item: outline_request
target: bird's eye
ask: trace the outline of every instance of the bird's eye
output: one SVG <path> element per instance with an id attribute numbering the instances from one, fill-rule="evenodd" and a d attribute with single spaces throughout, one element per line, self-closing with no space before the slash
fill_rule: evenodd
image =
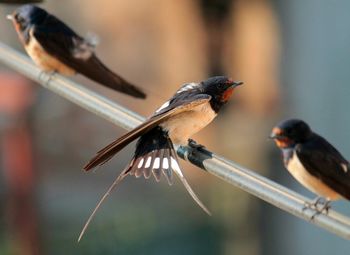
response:
<path id="1" fill-rule="evenodd" d="M 223 83 L 219 83 L 218 86 L 219 89 L 225 89 L 226 87 L 227 86 Z"/>
<path id="2" fill-rule="evenodd" d="M 24 18 L 17 14 L 15 17 L 15 19 L 21 30 L 25 29 L 26 27 L 26 20 Z"/>
<path id="3" fill-rule="evenodd" d="M 24 20 L 22 16 L 21 17 L 18 13 L 14 15 L 14 18 L 17 22 L 21 24 L 24 23 Z"/>
<path id="4" fill-rule="evenodd" d="M 17 20 L 18 23 L 23 24 L 24 23 L 24 19 L 22 17 L 18 17 Z"/>
<path id="5" fill-rule="evenodd" d="M 294 130 L 287 128 L 289 129 L 285 129 L 285 134 L 287 135 L 291 135 L 293 131 Z"/>

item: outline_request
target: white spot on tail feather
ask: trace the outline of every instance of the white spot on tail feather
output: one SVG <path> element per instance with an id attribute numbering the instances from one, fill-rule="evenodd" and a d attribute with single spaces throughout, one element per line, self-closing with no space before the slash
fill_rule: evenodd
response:
<path id="1" fill-rule="evenodd" d="M 160 158 L 158 157 L 156 158 L 155 159 L 153 165 L 153 167 L 151 168 L 155 169 L 159 169 L 160 167 Z"/>
<path id="2" fill-rule="evenodd" d="M 183 175 L 179 165 L 177 161 L 177 160 L 172 157 L 171 158 L 171 168 L 181 177 L 183 177 Z"/>
<path id="3" fill-rule="evenodd" d="M 164 169 L 168 169 L 169 167 L 169 165 L 168 158 L 164 158 L 163 161 L 163 165 L 162 165 Z"/>
<path id="4" fill-rule="evenodd" d="M 151 167 L 150 166 L 152 157 L 150 155 L 147 159 L 144 167 L 147 168 Z"/>
<path id="5" fill-rule="evenodd" d="M 143 158 L 142 158 L 139 163 L 137 167 L 140 168 L 142 167 L 144 160 Z"/>

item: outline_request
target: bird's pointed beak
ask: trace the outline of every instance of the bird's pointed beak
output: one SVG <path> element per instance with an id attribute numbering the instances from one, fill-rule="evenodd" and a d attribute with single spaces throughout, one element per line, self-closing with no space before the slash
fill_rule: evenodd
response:
<path id="1" fill-rule="evenodd" d="M 8 14 L 6 17 L 7 19 L 12 21 L 13 19 L 14 21 L 14 16 L 12 14 Z"/>
<path id="2" fill-rule="evenodd" d="M 272 133 L 267 137 L 270 139 L 276 139 L 277 137 L 277 135 L 273 133 Z"/>
<path id="3" fill-rule="evenodd" d="M 268 136 L 268 138 L 273 139 L 280 139 L 287 138 L 285 136 L 278 134 L 277 134 L 273 132 Z"/>
<path id="4" fill-rule="evenodd" d="M 241 81 L 237 81 L 233 82 L 232 86 L 235 87 L 239 86 L 243 84 L 245 84 Z"/>
<path id="5" fill-rule="evenodd" d="M 270 139 L 281 139 L 286 138 L 282 129 L 278 127 L 274 127 L 272 130 L 270 135 L 269 136 Z"/>

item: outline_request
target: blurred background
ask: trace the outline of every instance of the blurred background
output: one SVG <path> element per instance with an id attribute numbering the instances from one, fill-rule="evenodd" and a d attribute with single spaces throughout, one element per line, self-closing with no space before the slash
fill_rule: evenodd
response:
<path id="1" fill-rule="evenodd" d="M 283 167 L 279 151 L 267 137 L 273 125 L 282 119 L 293 117 L 304 119 L 319 133 L 331 141 L 346 157 L 350 158 L 348 99 L 350 92 L 350 58 L 349 1 L 310 0 L 306 1 L 258 0 L 137 0 L 133 1 L 117 0 L 86 1 L 82 0 L 48 0 L 41 6 L 60 18 L 82 35 L 92 32 L 99 35 L 101 41 L 97 48 L 97 54 L 113 70 L 144 89 L 150 95 L 147 101 L 139 101 L 103 88 L 81 76 L 72 78 L 145 116 L 149 115 L 183 83 L 202 80 L 210 76 L 224 74 L 246 83 L 236 91 L 232 100 L 213 123 L 193 138 L 210 149 L 311 198 L 315 196 L 295 182 Z M 179 181 L 170 187 L 164 180 L 158 184 L 153 180 L 127 178 L 105 203 L 90 226 L 81 243 L 76 243 L 79 232 L 100 197 L 130 159 L 134 148 L 130 146 L 108 163 L 93 173 L 84 173 L 81 168 L 98 150 L 126 131 L 121 129 L 31 82 L 4 66 L 0 66 L 0 255 L 65 254 L 246 254 L 250 255 L 297 254 L 348 254 L 350 247 L 349 242 L 286 213 L 182 161 L 181 164 L 190 183 L 214 216 L 209 217 L 194 203 Z M 0 40 L 23 52 L 11 23 L 5 19 L 5 15 L 12 12 L 16 6 L 0 5 Z M 345 214 L 350 215 L 350 204 L 344 200 L 333 204 L 334 208 Z"/>

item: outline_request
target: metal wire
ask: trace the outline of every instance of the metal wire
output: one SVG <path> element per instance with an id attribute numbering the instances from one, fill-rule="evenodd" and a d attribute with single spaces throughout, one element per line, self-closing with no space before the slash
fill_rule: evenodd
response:
<path id="1" fill-rule="evenodd" d="M 217 177 L 275 206 L 309 222 L 321 227 L 339 236 L 350 240 L 350 218 L 338 213 L 334 210 L 330 209 L 327 215 L 323 214 L 316 215 L 313 220 L 309 219 L 317 212 L 309 208 L 305 209 L 305 202 L 312 202 L 307 198 L 280 185 L 260 175 L 233 162 L 219 156 L 209 151 L 202 151 L 194 150 L 188 147 L 177 147 L 177 152 L 180 157 L 203 169 Z M 111 101 L 88 89 L 57 74 L 52 77 L 33 65 L 32 61 L 22 54 L 6 45 L 0 42 L 0 61 L 11 68 L 33 80 L 45 87 L 87 110 L 110 121 L 116 125 L 129 130 L 140 124 L 144 118 L 120 105 Z"/>

